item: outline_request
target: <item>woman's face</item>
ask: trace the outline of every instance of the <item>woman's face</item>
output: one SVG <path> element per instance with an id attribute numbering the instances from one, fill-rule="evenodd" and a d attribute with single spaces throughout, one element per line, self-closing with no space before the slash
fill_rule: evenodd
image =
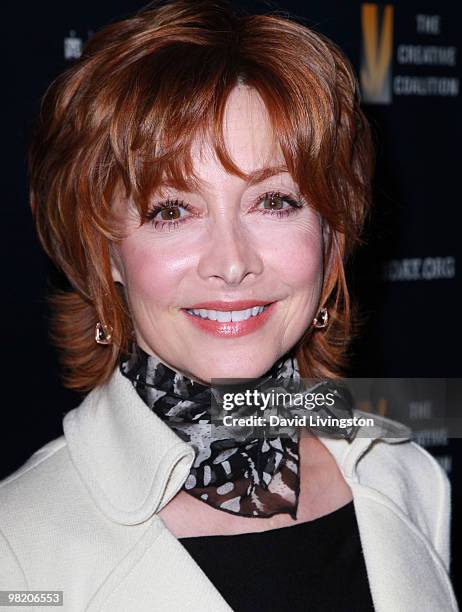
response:
<path id="1" fill-rule="evenodd" d="M 255 178 L 249 182 L 227 173 L 214 156 L 209 144 L 196 142 L 193 146 L 195 169 L 201 181 L 200 189 L 185 193 L 167 187 L 152 196 L 152 219 L 140 227 L 138 213 L 128 200 L 118 199 L 113 204 L 123 216 L 127 237 L 113 248 L 113 279 L 123 284 L 132 316 L 137 342 L 146 352 L 157 355 L 164 363 L 199 381 L 210 382 L 211 378 L 257 378 L 266 371 L 299 340 L 317 313 L 323 278 L 323 236 L 320 216 L 301 198 L 298 187 L 284 167 L 284 159 L 278 145 L 273 143 L 271 126 L 264 106 L 256 91 L 240 85 L 234 89 L 227 102 L 224 125 L 227 148 L 238 167 Z M 168 201 L 169 209 L 156 211 L 159 203 Z M 276 167 L 275 174 L 264 176 L 261 171 Z M 247 318 L 262 309 L 255 305 L 266 305 L 262 313 Z M 203 309 L 199 315 L 187 311 L 192 309 Z"/>

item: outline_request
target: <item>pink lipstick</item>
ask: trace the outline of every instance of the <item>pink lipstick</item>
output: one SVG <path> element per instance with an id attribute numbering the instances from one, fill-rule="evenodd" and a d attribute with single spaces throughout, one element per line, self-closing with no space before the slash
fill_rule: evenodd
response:
<path id="1" fill-rule="evenodd" d="M 237 337 L 252 333 L 264 325 L 271 315 L 277 302 L 272 302 L 253 300 L 240 300 L 231 302 L 217 301 L 202 302 L 182 310 L 191 322 L 203 331 L 217 337 Z"/>

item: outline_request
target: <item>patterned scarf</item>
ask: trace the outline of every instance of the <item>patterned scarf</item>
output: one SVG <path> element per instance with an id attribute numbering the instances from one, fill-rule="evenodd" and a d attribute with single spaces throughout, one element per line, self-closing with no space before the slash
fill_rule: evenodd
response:
<path id="1" fill-rule="evenodd" d="M 232 428 L 214 424 L 212 405 L 217 395 L 217 388 L 202 384 L 167 366 L 156 357 L 147 353 L 133 341 L 130 358 L 120 360 L 120 372 L 131 381 L 137 392 L 149 408 L 168 425 L 183 440 L 193 446 L 197 455 L 183 488 L 186 492 L 217 509 L 248 517 L 268 517 L 281 513 L 288 513 L 295 521 L 297 512 L 300 484 L 299 461 L 299 427 L 287 427 L 284 435 L 257 434 L 254 427 Z M 315 409 L 317 413 L 345 418 L 353 415 L 350 398 L 332 381 L 323 381 L 306 390 L 301 384 L 297 360 L 285 354 L 251 387 L 263 392 L 276 388 L 292 392 L 301 390 L 332 391 L 337 397 L 334 407 Z M 317 430 L 351 439 L 355 436 L 357 427 L 346 428 L 318 426 Z M 305 407 L 302 412 L 309 413 Z"/>

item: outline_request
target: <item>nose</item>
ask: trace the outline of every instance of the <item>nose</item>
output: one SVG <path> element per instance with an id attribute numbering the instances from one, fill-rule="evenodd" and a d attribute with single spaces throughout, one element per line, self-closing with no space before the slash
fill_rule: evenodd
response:
<path id="1" fill-rule="evenodd" d="M 198 273 L 200 277 L 208 282 L 213 278 L 230 286 L 241 284 L 248 276 L 258 276 L 263 270 L 263 261 L 258 250 L 258 245 L 251 235 L 248 229 L 236 218 L 232 220 L 228 216 L 215 221 L 210 228 L 207 242 L 199 260 Z"/>

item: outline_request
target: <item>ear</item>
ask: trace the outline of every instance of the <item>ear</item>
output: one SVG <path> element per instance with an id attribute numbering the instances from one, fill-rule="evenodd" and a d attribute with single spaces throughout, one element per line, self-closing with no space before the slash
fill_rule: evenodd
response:
<path id="1" fill-rule="evenodd" d="M 123 275 L 123 267 L 121 263 L 120 255 L 118 251 L 117 246 L 111 243 L 109 251 L 110 256 L 110 260 L 111 272 L 114 282 L 118 282 L 124 286 Z"/>

